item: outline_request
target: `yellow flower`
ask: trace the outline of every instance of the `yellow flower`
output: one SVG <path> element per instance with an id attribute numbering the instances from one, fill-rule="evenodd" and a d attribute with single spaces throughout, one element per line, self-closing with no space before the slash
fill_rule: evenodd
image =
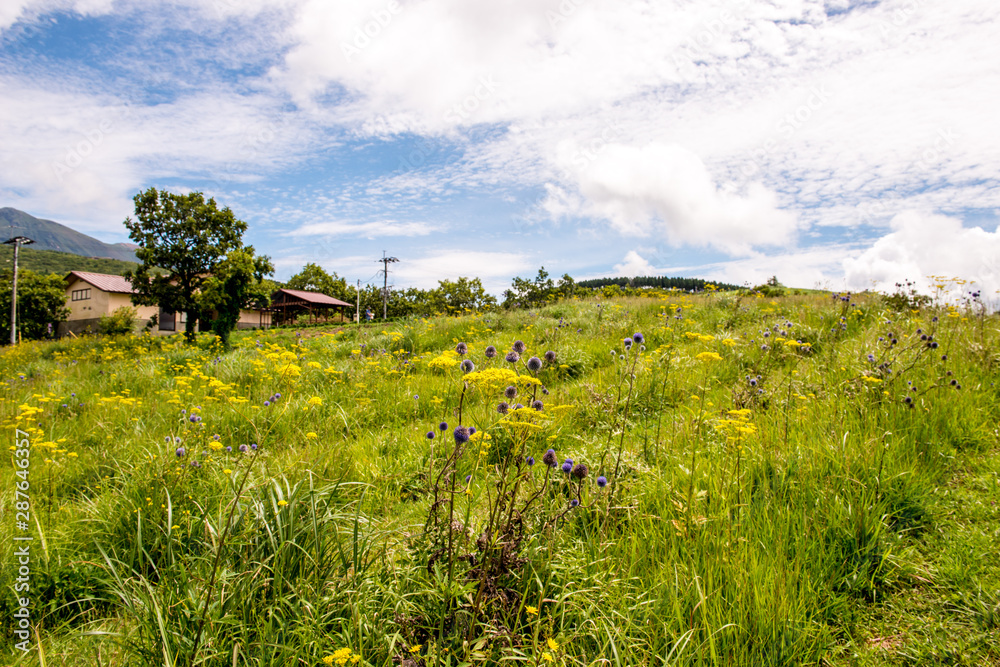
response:
<path id="1" fill-rule="evenodd" d="M 277 504 L 279 507 L 283 507 L 288 505 L 288 503 L 287 501 L 282 499 L 277 502 Z"/>
<path id="2" fill-rule="evenodd" d="M 313 406 L 322 406 L 322 401 L 321 397 L 317 396 L 312 396 L 307 402 L 308 405 Z"/>
<path id="3" fill-rule="evenodd" d="M 324 665 L 333 665 L 334 661 L 334 656 L 330 655 L 324 657 L 322 661 Z"/>
<path id="4" fill-rule="evenodd" d="M 414 646 L 410 647 L 409 651 L 411 654 L 415 654 L 419 652 L 423 646 L 420 644 Z"/>
<path id="5" fill-rule="evenodd" d="M 548 652 L 544 652 L 542 655 L 542 659 L 547 662 L 553 662 L 554 660 L 553 656 Z"/>
<path id="6" fill-rule="evenodd" d="M 559 644 L 551 637 L 547 639 L 547 645 L 550 650 L 554 651 L 558 650 L 559 646 Z"/>
<path id="7" fill-rule="evenodd" d="M 706 351 L 698 354 L 696 356 L 697 359 L 705 361 L 721 361 L 722 357 L 718 353 Z"/>
<path id="8" fill-rule="evenodd" d="M 536 615 L 538 614 L 538 610 L 536 607 L 532 606 L 526 606 L 526 612 L 530 615 Z"/>
<path id="9" fill-rule="evenodd" d="M 310 439 L 314 439 L 318 437 L 316 433 L 314 432 L 308 432 L 307 434 L 306 432 L 306 437 Z"/>

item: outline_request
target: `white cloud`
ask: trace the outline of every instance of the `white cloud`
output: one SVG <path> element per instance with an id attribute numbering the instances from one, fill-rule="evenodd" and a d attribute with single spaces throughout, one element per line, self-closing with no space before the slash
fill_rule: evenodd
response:
<path id="1" fill-rule="evenodd" d="M 560 158 L 561 166 L 575 185 L 583 200 L 576 214 L 607 220 L 622 234 L 646 236 L 651 233 L 661 235 L 675 245 L 710 246 L 732 254 L 748 254 L 753 246 L 784 244 L 791 240 L 796 228 L 795 216 L 778 209 L 775 195 L 758 184 L 751 184 L 743 195 L 727 192 L 717 187 L 705 166 L 695 153 L 676 145 L 650 144 L 640 147 L 609 143 L 594 155 L 572 144 L 563 144 Z M 564 196 L 550 207 L 564 208 L 568 205 Z"/>
<path id="2" fill-rule="evenodd" d="M 845 259 L 843 265 L 848 285 L 856 289 L 875 288 L 892 292 L 896 284 L 908 280 L 916 282 L 919 289 L 927 293 L 932 292 L 930 276 L 941 276 L 975 282 L 975 288 L 991 295 L 1000 288 L 1000 228 L 990 232 L 980 227 L 964 227 L 960 220 L 947 216 L 908 211 L 895 216 L 890 223 L 892 231 L 876 241 L 873 245 L 857 257 Z"/>
<path id="3" fill-rule="evenodd" d="M 629 277 L 657 275 L 658 271 L 645 259 L 633 250 L 627 253 L 622 263 L 614 265 L 614 269 L 615 275 Z"/>
<path id="4" fill-rule="evenodd" d="M 436 287 L 439 280 L 446 279 L 454 280 L 459 277 L 480 278 L 487 291 L 497 295 L 510 286 L 510 277 L 529 270 L 533 265 L 528 256 L 519 253 L 479 251 L 442 250 L 429 252 L 421 256 L 409 259 L 394 265 L 395 280 L 400 284 L 426 288 Z"/>
<path id="5" fill-rule="evenodd" d="M 330 221 L 305 224 L 293 230 L 288 234 L 294 237 L 325 236 L 329 237 L 338 236 L 356 236 L 370 238 L 378 238 L 398 236 L 412 237 L 417 236 L 425 236 L 435 231 L 435 227 L 423 222 L 405 222 L 387 221 L 360 223 L 354 223 L 343 221 Z"/>

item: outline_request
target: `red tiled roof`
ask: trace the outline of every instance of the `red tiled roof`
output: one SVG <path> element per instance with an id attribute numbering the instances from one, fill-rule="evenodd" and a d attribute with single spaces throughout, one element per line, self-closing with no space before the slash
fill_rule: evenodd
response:
<path id="1" fill-rule="evenodd" d="M 106 292 L 131 294 L 136 292 L 130 282 L 121 276 L 117 275 L 102 274 L 79 271 L 72 271 L 63 279 L 67 281 L 74 277 L 87 282 L 97 288 Z"/>
<path id="2" fill-rule="evenodd" d="M 315 304 L 343 306 L 351 307 L 353 305 L 321 293 L 282 288 L 275 292 L 275 296 L 282 292 L 296 299 Z"/>

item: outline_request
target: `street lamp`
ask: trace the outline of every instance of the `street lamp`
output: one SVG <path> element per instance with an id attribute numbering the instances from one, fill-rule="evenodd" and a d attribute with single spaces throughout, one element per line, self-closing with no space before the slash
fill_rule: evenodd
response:
<path id="1" fill-rule="evenodd" d="M 32 239 L 22 236 L 15 236 L 2 243 L 14 246 L 14 257 L 12 287 L 12 299 L 10 324 L 11 328 L 10 333 L 10 339 L 11 345 L 16 344 L 16 311 L 17 289 L 18 264 L 19 248 L 22 245 L 26 245 L 34 243 Z"/>

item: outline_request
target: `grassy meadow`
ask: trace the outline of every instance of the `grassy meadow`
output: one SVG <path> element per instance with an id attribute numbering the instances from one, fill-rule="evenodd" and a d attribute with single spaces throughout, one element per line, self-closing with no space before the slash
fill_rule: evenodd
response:
<path id="1" fill-rule="evenodd" d="M 895 311 L 878 294 L 842 297 L 820 293 L 769 299 L 734 293 L 562 301 L 536 310 L 480 313 L 370 325 L 238 333 L 233 351 L 223 352 L 206 336 L 188 348 L 174 338 L 84 339 L 20 345 L 0 351 L 0 418 L 11 453 L 0 479 L 2 655 L 4 664 L 104 666 L 477 665 L 1000 665 L 1000 387 L 995 386 L 1000 350 L 999 321 L 976 302 Z M 15 535 L 33 535 L 30 589 L 33 651 L 15 650 Z M 15 528 L 15 427 L 30 434 L 30 530 Z M 517 340 L 526 347 L 512 363 L 506 359 Z"/>

